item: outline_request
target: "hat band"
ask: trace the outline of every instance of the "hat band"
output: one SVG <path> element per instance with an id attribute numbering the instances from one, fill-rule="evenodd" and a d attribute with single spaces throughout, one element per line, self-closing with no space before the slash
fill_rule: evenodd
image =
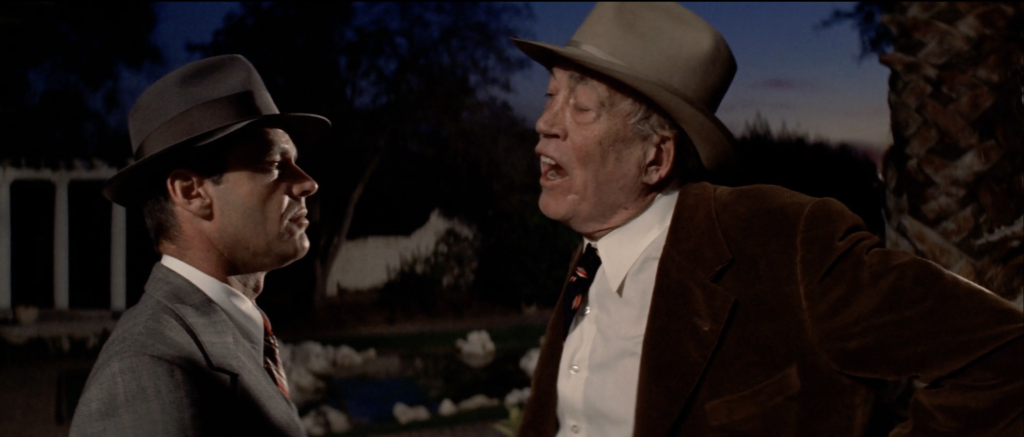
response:
<path id="1" fill-rule="evenodd" d="M 135 159 L 139 160 L 174 145 L 219 128 L 267 115 L 279 114 L 278 110 L 272 101 L 267 98 L 260 99 L 253 91 L 244 91 L 208 101 L 190 108 L 176 115 L 163 123 L 143 139 L 135 153 Z"/>

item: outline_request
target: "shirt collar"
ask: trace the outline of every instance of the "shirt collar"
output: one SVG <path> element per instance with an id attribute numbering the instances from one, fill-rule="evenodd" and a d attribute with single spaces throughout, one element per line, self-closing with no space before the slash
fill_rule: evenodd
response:
<path id="1" fill-rule="evenodd" d="M 215 278 L 172 256 L 164 254 L 160 262 L 167 267 L 185 278 L 210 297 L 226 314 L 231 322 L 239 331 L 245 340 L 258 350 L 262 351 L 263 335 L 264 329 L 262 313 L 253 302 L 239 291 Z"/>
<path id="2" fill-rule="evenodd" d="M 633 219 L 610 232 L 596 242 L 584 238 L 585 243 L 595 245 L 602 261 L 601 265 L 611 289 L 617 291 L 627 273 L 639 256 L 655 238 L 669 226 L 678 196 L 678 190 L 670 190 L 658 194 L 646 210 Z"/>

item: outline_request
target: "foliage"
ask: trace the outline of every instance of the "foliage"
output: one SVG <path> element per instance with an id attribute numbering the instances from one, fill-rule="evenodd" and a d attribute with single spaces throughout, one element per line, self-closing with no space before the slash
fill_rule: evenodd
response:
<path id="1" fill-rule="evenodd" d="M 96 156 L 114 163 L 123 158 L 126 139 L 120 80 L 125 71 L 141 71 L 148 64 L 160 62 L 162 54 L 150 38 L 157 19 L 151 3 L 143 2 L 121 4 L 88 2 L 15 2 L 6 6 L 0 14 L 0 39 L 7 42 L 3 48 L 4 68 L 0 70 L 0 114 L 5 132 L 14 133 L 0 150 L 0 159 L 25 159 L 36 162 L 47 162 Z"/>
<path id="2" fill-rule="evenodd" d="M 329 145 L 313 151 L 315 161 L 302 163 L 321 184 L 318 213 L 324 228 L 317 254 L 327 256 L 336 237 L 406 233 L 418 226 L 433 207 L 444 185 L 454 185 L 448 177 L 460 175 L 465 167 L 483 167 L 475 150 L 453 150 L 457 147 L 477 149 L 490 147 L 502 135 L 500 118 L 513 118 L 509 107 L 488 96 L 488 91 L 509 88 L 509 76 L 527 65 L 525 58 L 515 53 L 506 37 L 521 33 L 520 25 L 529 15 L 528 9 L 514 4 L 468 3 L 340 3 L 336 4 L 246 3 L 241 14 L 229 17 L 209 45 L 191 47 L 205 56 L 239 52 L 254 62 L 282 110 L 321 113 L 332 121 L 334 136 Z M 371 202 L 357 216 L 353 232 L 342 232 L 347 204 L 363 173 L 374 172 L 366 193 L 387 197 L 386 202 Z M 471 142 L 460 140 L 478 130 L 489 130 L 483 141 Z M 475 181 L 487 185 L 500 177 Z M 456 216 L 463 216 L 458 208 L 448 208 Z"/>
<path id="3" fill-rule="evenodd" d="M 494 429 L 501 433 L 503 435 L 509 437 L 514 437 L 517 433 L 522 421 L 522 412 L 520 406 L 510 406 L 512 407 L 507 407 L 509 414 L 508 418 L 500 421 L 494 425 Z"/>
<path id="4" fill-rule="evenodd" d="M 510 89 L 510 77 L 530 62 L 509 43 L 508 36 L 530 36 L 524 27 L 533 16 L 528 6 L 511 3 L 246 3 L 238 15 L 229 16 L 210 44 L 190 47 L 204 56 L 228 53 L 242 53 L 256 66 L 282 111 L 318 113 L 333 121 L 333 138 L 325 146 L 304 150 L 300 140 L 300 164 L 320 183 L 320 191 L 310 200 L 312 255 L 288 268 L 297 272 L 303 262 L 327 265 L 345 239 L 369 235 L 402 235 L 419 227 L 435 207 L 479 230 L 479 264 L 473 289 L 480 298 L 518 308 L 525 292 L 527 301 L 555 300 L 574 242 L 567 243 L 573 232 L 541 216 L 536 207 L 539 171 L 532 148 L 537 135 L 497 94 Z M 287 272 L 273 274 L 283 280 Z"/>
<path id="5" fill-rule="evenodd" d="M 310 201 L 310 215 L 317 224 L 309 229 L 314 243 L 312 255 L 327 267 L 345 239 L 362 235 L 408 233 L 420 225 L 434 207 L 470 223 L 521 187 L 522 176 L 511 173 L 520 167 L 507 162 L 505 155 L 518 160 L 532 155 L 526 144 L 517 141 L 526 125 L 512 114 L 511 107 L 493 94 L 508 89 L 511 75 L 527 66 L 527 61 L 508 41 L 508 36 L 525 34 L 521 27 L 532 14 L 527 6 L 510 3 L 415 3 L 245 3 L 241 13 L 229 16 L 210 44 L 189 47 L 206 56 L 225 53 L 241 53 L 252 61 L 283 111 L 315 113 L 327 117 L 334 124 L 333 137 L 327 145 L 303 151 L 301 164 L 322 187 Z"/>
<path id="6" fill-rule="evenodd" d="M 394 313 L 414 313 L 422 310 L 433 311 L 439 303 L 448 309 L 457 313 L 469 306 L 471 299 L 469 292 L 477 265 L 476 257 L 478 244 L 473 238 L 465 236 L 451 228 L 439 240 L 432 253 L 427 255 L 404 260 L 393 280 L 384 285 L 381 291 L 380 300 L 381 305 Z"/>
<path id="7" fill-rule="evenodd" d="M 743 133 L 737 140 L 738 169 L 728 184 L 738 186 L 757 184 L 767 184 L 778 185 L 810 196 L 835 198 L 843 203 L 853 212 L 860 216 L 870 230 L 880 237 L 884 232 L 884 224 L 881 213 L 884 203 L 884 191 L 875 163 L 856 149 L 846 144 L 833 145 L 822 139 L 810 140 L 807 134 L 789 131 L 784 128 L 779 133 L 773 133 L 766 120 L 759 113 L 754 121 L 747 124 Z"/>
<path id="8" fill-rule="evenodd" d="M 852 22 L 859 34 L 861 45 L 860 59 L 862 60 L 873 54 L 878 55 L 886 53 L 892 48 L 893 40 L 893 35 L 890 29 L 881 23 L 882 14 L 893 12 L 897 6 L 896 2 L 858 2 L 849 10 L 835 9 L 831 16 L 819 23 L 818 28 L 832 27 L 843 22 Z"/>

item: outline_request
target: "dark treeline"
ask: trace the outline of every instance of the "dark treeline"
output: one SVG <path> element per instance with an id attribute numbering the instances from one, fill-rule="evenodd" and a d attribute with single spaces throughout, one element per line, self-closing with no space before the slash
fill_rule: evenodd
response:
<path id="1" fill-rule="evenodd" d="M 478 241 L 466 242 L 449 235 L 445 244 L 474 252 L 471 260 L 457 249 L 419 274 L 404 270 L 396 283 L 383 289 L 380 306 L 409 313 L 423 307 L 461 315 L 481 306 L 518 311 L 522 304 L 553 305 L 570 257 L 580 238 L 568 228 L 541 215 L 537 207 L 539 168 L 533 149 L 537 139 L 532 120 L 522 120 L 500 96 L 510 90 L 510 78 L 530 64 L 510 43 L 508 36 L 525 36 L 533 15 L 527 5 L 484 3 L 244 3 L 239 13 L 229 15 L 209 43 L 188 47 L 196 56 L 241 53 L 258 68 L 281 111 L 319 113 L 333 121 L 332 139 L 316 148 L 300 148 L 299 164 L 317 180 L 321 189 L 309 201 L 313 247 L 307 257 L 270 275 L 261 304 L 280 326 L 307 322 L 323 296 L 325 271 L 345 240 L 370 235 L 403 235 L 421 226 L 435 208 L 476 228 Z M 19 137 L 0 148 L 0 159 L 39 161 L 98 157 L 119 166 L 130 156 L 124 115 L 135 96 L 125 99 L 119 82 L 124 71 L 143 71 L 161 62 L 160 50 L 149 40 L 157 17 L 151 4 L 116 8 L 65 3 L 20 4 L 0 14 L 0 31 L 6 40 L 1 120 Z M 873 162 L 845 145 L 836 147 L 795 134 L 773 134 L 763 120 L 755 121 L 738 140 L 739 170 L 729 184 L 773 183 L 816 196 L 836 197 L 862 216 L 873 231 L 881 232 L 879 183 Z M 129 305 L 137 300 L 156 255 L 150 248 L 139 211 L 129 211 Z M 465 268 L 475 271 L 472 280 L 445 284 L 446 271 Z"/>
<path id="2" fill-rule="evenodd" d="M 550 290 L 557 290 L 575 242 L 570 231 L 542 217 L 536 207 L 538 168 L 532 149 L 536 137 L 527 121 L 519 119 L 499 94 L 510 90 L 509 79 L 529 64 L 509 42 L 508 36 L 523 35 L 533 15 L 527 5 L 486 3 L 392 3 L 327 4 L 245 3 L 240 14 L 229 16 L 209 44 L 190 47 L 203 56 L 240 52 L 257 67 L 282 110 L 322 114 L 333 122 L 333 137 L 328 145 L 302 153 L 299 163 L 320 183 L 320 191 L 309 201 L 315 225 L 308 231 L 314 246 L 309 257 L 268 278 L 268 290 L 317 290 L 322 297 L 326 272 L 346 240 L 369 235 L 403 235 L 421 226 L 434 208 L 477 229 L 475 272 L 470 290 L 443 287 L 441 271 L 413 280 L 406 279 L 384 291 L 384 304 L 431 308 L 436 300 L 446 301 L 455 313 L 481 303 L 518 308 L 521 302 L 551 301 Z M 306 306 L 314 302 L 294 302 L 296 293 L 277 293 L 265 297 Z"/>
<path id="3" fill-rule="evenodd" d="M 0 14 L 0 38 L 2 42 L 3 67 L 0 71 L 0 123 L 7 137 L 0 148 L 0 160 L 25 161 L 26 165 L 34 167 L 54 167 L 69 160 L 98 158 L 116 165 L 125 163 L 127 143 L 126 108 L 123 104 L 121 80 L 126 73 L 137 73 L 159 64 L 162 60 L 161 51 L 150 39 L 158 18 L 150 2 L 122 4 L 87 2 L 14 2 L 6 4 Z"/>
<path id="4" fill-rule="evenodd" d="M 804 133 L 788 131 L 784 128 L 778 132 L 773 132 L 765 119 L 758 114 L 746 127 L 736 144 L 737 160 L 736 169 L 730 177 L 719 182 L 727 185 L 738 186 L 757 184 L 777 185 L 815 197 L 830 197 L 839 200 L 862 219 L 869 230 L 880 237 L 884 235 L 883 209 L 885 200 L 883 186 L 875 163 L 863 152 L 847 144 L 834 144 L 822 139 L 811 139 Z"/>

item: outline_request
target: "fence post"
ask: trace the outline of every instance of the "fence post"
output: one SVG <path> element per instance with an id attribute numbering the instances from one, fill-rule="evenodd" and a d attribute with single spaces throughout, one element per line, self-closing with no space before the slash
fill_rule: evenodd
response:
<path id="1" fill-rule="evenodd" d="M 126 212 L 124 207 L 112 203 L 111 220 L 111 257 L 110 261 L 111 269 L 111 276 L 110 280 L 111 292 L 111 310 L 116 311 L 124 311 L 126 308 Z"/>

